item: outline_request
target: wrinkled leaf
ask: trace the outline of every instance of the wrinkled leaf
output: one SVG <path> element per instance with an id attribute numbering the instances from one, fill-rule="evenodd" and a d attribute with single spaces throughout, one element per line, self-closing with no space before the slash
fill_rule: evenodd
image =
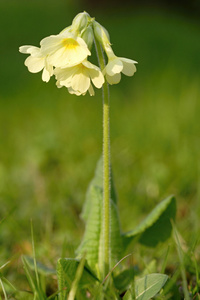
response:
<path id="1" fill-rule="evenodd" d="M 78 256 L 82 256 L 85 252 L 86 253 L 86 257 L 89 265 L 94 271 L 99 262 L 100 257 L 102 257 L 103 253 L 102 254 L 103 249 L 101 248 L 102 232 L 101 220 L 102 216 L 102 210 L 101 206 L 102 200 L 102 194 L 101 189 L 97 186 L 92 186 L 91 189 L 90 194 L 93 200 L 90 205 L 90 212 L 88 216 L 88 219 L 86 224 L 85 231 L 81 244 L 77 250 L 77 252 Z"/>
<path id="2" fill-rule="evenodd" d="M 103 226 L 102 214 L 103 196 L 103 190 L 102 183 L 103 185 L 102 172 L 102 158 L 98 163 L 94 178 L 91 183 L 88 190 L 86 198 L 86 203 L 84 207 L 82 216 L 86 223 L 85 231 L 83 239 L 80 246 L 77 250 L 78 257 L 81 257 L 85 252 L 87 261 L 91 269 L 96 271 L 96 273 L 102 273 L 103 265 L 102 267 L 103 259 L 103 240 L 102 236 L 103 232 L 102 230 Z M 111 266 L 114 266 L 116 262 L 120 259 L 121 252 L 123 248 L 122 241 L 121 231 L 117 207 L 116 202 L 116 194 L 114 190 L 113 184 L 111 184 L 111 197 L 110 202 L 111 206 L 110 231 L 111 239 L 110 237 L 111 261 Z"/>
<path id="3" fill-rule="evenodd" d="M 72 258 L 60 258 L 57 263 L 57 271 L 58 279 L 62 285 L 61 288 L 68 287 L 66 288 L 70 290 L 72 282 L 74 281 L 78 266 L 80 261 L 78 259 Z M 90 270 L 87 266 L 84 266 L 84 267 L 81 278 L 79 282 L 79 286 L 82 287 L 86 287 L 92 284 L 94 284 L 99 281 L 96 277 Z"/>
<path id="4" fill-rule="evenodd" d="M 168 276 L 164 274 L 160 274 L 156 273 L 155 274 L 151 274 L 147 275 L 146 276 L 135 281 L 135 292 L 136 300 L 148 300 L 155 296 L 162 288 L 165 284 L 168 278 Z"/>
<path id="5" fill-rule="evenodd" d="M 82 219 L 86 222 L 90 212 L 91 206 L 91 204 L 93 200 L 92 190 L 94 186 L 97 186 L 103 189 L 103 161 L 102 156 L 97 163 L 95 174 L 88 187 L 87 193 L 86 194 L 86 198 L 81 215 Z M 113 202 L 117 203 L 117 197 L 113 181 L 112 169 L 111 171 L 111 198 L 113 201 Z"/>
<path id="6" fill-rule="evenodd" d="M 70 258 L 60 258 L 57 263 L 57 274 L 59 286 L 59 291 L 60 291 L 59 295 L 59 299 L 62 300 L 66 299 L 66 296 L 69 292 L 75 279 L 76 274 L 79 264 L 79 260 Z M 84 267 L 81 278 L 80 278 L 78 286 L 78 289 L 84 290 L 90 286 L 94 286 L 98 281 L 98 280 L 95 276 L 89 269 L 86 265 Z M 84 300 L 84 293 L 82 293 L 83 297 L 82 297 Z"/>
<path id="7" fill-rule="evenodd" d="M 111 208 L 110 231 L 111 267 L 113 267 L 121 258 L 126 247 L 132 240 L 136 238 L 144 245 L 154 247 L 160 242 L 163 242 L 169 238 L 172 230 L 171 219 L 175 219 L 176 209 L 175 199 L 171 196 L 159 203 L 147 217 L 132 231 L 122 234 L 120 226 L 117 204 L 116 194 L 113 183 L 111 178 L 111 197 L 110 202 Z M 102 233 L 103 224 L 102 220 L 103 190 L 103 174 L 102 159 L 100 159 L 97 165 L 95 175 L 89 186 L 86 197 L 86 201 L 83 209 L 82 216 L 86 224 L 84 236 L 80 246 L 77 250 L 77 257 L 80 257 L 86 253 L 86 257 L 89 267 L 97 273 L 98 275 L 102 273 L 103 253 L 103 244 Z"/>
<path id="8" fill-rule="evenodd" d="M 172 230 L 171 220 L 175 220 L 176 210 L 176 204 L 175 199 L 172 195 L 158 204 L 146 218 L 133 230 L 124 234 L 124 238 L 125 244 L 129 244 L 133 238 L 138 237 L 140 243 L 150 247 L 154 247 L 160 242 L 164 242 L 170 237 Z"/>
<path id="9" fill-rule="evenodd" d="M 63 269 L 66 278 L 70 285 L 71 285 L 71 283 L 74 279 L 80 260 L 72 258 L 61 258 L 58 260 L 57 267 L 57 268 L 61 267 Z M 97 277 L 94 275 L 87 265 L 85 265 L 83 270 L 81 279 L 80 280 L 80 285 L 82 286 L 86 286 L 92 283 L 94 284 L 94 283 L 98 281 Z M 69 281 L 67 278 L 67 277 L 69 277 Z"/>

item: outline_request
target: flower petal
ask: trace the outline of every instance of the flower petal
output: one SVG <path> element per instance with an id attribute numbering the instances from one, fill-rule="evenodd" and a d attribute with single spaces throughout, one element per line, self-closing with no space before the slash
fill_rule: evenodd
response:
<path id="1" fill-rule="evenodd" d="M 136 68 L 135 63 L 138 63 L 133 60 L 124 58 L 120 58 L 123 64 L 123 68 L 122 73 L 126 75 L 127 76 L 134 76 L 132 75 L 136 72 Z"/>
<path id="2" fill-rule="evenodd" d="M 72 77 L 72 75 L 73 75 L 78 71 L 78 67 L 70 67 L 68 68 L 63 69 L 61 68 L 55 68 L 54 73 L 56 77 L 56 79 L 61 80 L 59 81 L 63 81 L 67 80 L 67 79 Z"/>
<path id="3" fill-rule="evenodd" d="M 82 66 L 83 65 L 88 69 L 87 71 L 89 76 L 91 77 L 92 81 L 97 88 L 101 88 L 104 82 L 105 82 L 104 77 L 101 71 L 100 72 L 100 68 L 86 60 L 82 62 Z"/>
<path id="4" fill-rule="evenodd" d="M 78 66 L 74 67 L 66 68 L 65 69 L 57 68 L 54 70 L 54 72 L 56 79 L 57 79 L 60 86 L 64 86 L 68 88 L 71 87 L 71 83 L 73 75 L 78 71 Z"/>
<path id="5" fill-rule="evenodd" d="M 92 81 L 95 86 L 95 87 L 100 88 L 101 88 L 105 81 L 104 77 L 101 71 L 96 72 L 98 71 L 93 72 L 95 71 L 93 70 L 90 71 L 90 76 Z"/>
<path id="6" fill-rule="evenodd" d="M 33 46 L 28 46 L 28 45 L 26 46 L 22 46 L 19 48 L 19 52 L 26 54 L 31 54 L 31 56 L 38 57 L 43 57 L 42 52 L 41 54 L 41 49 L 37 47 Z"/>
<path id="7" fill-rule="evenodd" d="M 59 81 L 57 81 L 56 84 L 57 88 L 62 88 L 63 86 L 62 84 L 61 86 Z"/>
<path id="8" fill-rule="evenodd" d="M 20 46 L 19 48 L 19 52 L 26 54 L 29 54 L 29 52 L 30 54 L 29 49 L 33 47 L 34 46 L 26 45 L 24 46 Z"/>
<path id="9" fill-rule="evenodd" d="M 50 77 L 50 73 L 46 70 L 48 69 L 44 68 L 42 74 L 42 79 L 44 82 L 48 82 L 49 81 L 51 76 Z"/>
<path id="10" fill-rule="evenodd" d="M 71 86 L 73 90 L 80 92 L 82 94 L 87 93 L 85 92 L 89 89 L 90 83 L 90 78 L 85 74 L 83 73 L 85 72 L 78 72 L 80 73 L 76 73 L 73 77 L 71 82 Z"/>
<path id="11" fill-rule="evenodd" d="M 40 44 L 41 46 L 41 50 L 44 55 L 46 55 L 59 49 L 63 38 L 59 35 L 52 35 L 50 36 L 45 38 L 41 40 Z"/>
<path id="12" fill-rule="evenodd" d="M 56 67 L 63 67 L 72 66 L 81 63 L 88 55 L 92 55 L 87 46 L 87 45 L 83 39 L 79 37 L 75 37 L 71 34 L 67 32 L 68 33 L 63 33 L 56 36 L 52 36 L 45 38 L 41 41 L 41 50 L 43 54 L 44 55 L 48 55 L 50 64 L 54 65 Z"/>
<path id="13" fill-rule="evenodd" d="M 74 94 L 78 96 L 82 95 L 80 92 L 76 91 L 75 91 L 70 87 L 69 86 L 68 91 L 70 94 Z M 85 95 L 84 93 L 83 95 Z"/>
<path id="14" fill-rule="evenodd" d="M 114 84 L 118 84 L 120 82 L 121 78 L 121 73 L 118 73 L 112 76 L 108 76 L 110 75 L 106 74 L 106 78 L 107 82 L 111 85 Z"/>
<path id="15" fill-rule="evenodd" d="M 36 73 L 41 71 L 44 67 L 44 63 L 45 63 L 43 58 L 39 58 L 30 56 L 25 60 L 25 64 L 30 72 L 32 73 Z"/>
<path id="16" fill-rule="evenodd" d="M 49 63 L 48 58 L 45 58 L 45 67 L 48 72 L 49 72 L 50 76 L 52 76 L 54 72 L 53 73 L 54 69 L 53 71 L 53 66 Z"/>
<path id="17" fill-rule="evenodd" d="M 60 81 L 58 79 L 57 84 L 58 85 L 61 87 L 64 86 L 68 88 L 71 87 L 71 78 L 68 78 L 68 79 Z"/>
<path id="18" fill-rule="evenodd" d="M 61 67 L 65 65 L 66 65 L 67 58 L 66 57 L 65 49 L 63 48 L 59 48 L 59 49 L 48 56 L 49 63 L 56 67 Z"/>
<path id="19" fill-rule="evenodd" d="M 97 71 L 98 71 L 101 69 L 87 60 L 83 60 L 85 61 L 82 61 L 82 65 L 83 65 L 88 69 L 93 69 Z"/>
<path id="20" fill-rule="evenodd" d="M 113 59 L 109 60 L 109 61 L 106 67 L 106 73 L 110 76 L 112 76 L 116 74 L 121 72 L 123 68 L 123 64 L 120 59 L 117 58 Z"/>
<path id="21" fill-rule="evenodd" d="M 95 94 L 92 84 L 90 84 L 90 86 L 88 90 L 90 95 L 90 96 L 94 96 Z"/>

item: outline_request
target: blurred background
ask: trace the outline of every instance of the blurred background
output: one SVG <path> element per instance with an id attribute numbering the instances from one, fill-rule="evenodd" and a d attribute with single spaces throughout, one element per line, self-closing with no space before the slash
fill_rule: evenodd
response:
<path id="1" fill-rule="evenodd" d="M 116 55 L 133 59 L 138 61 L 136 74 L 130 78 L 124 76 L 119 85 L 110 87 L 111 103 L 111 149 L 114 178 L 119 200 L 121 222 L 123 230 L 130 230 L 144 218 L 157 203 L 170 194 L 175 194 L 177 201 L 177 224 L 185 239 L 189 244 L 193 243 L 200 231 L 199 217 L 200 209 L 199 199 L 200 193 L 200 121 L 200 1 L 168 1 L 138 1 L 46 0 L 0 0 L 1 55 L 0 60 L 0 196 L 0 265 L 14 257 L 12 266 L 17 268 L 18 276 L 11 269 L 7 270 L 9 277 L 20 281 L 23 275 L 18 258 L 22 253 L 32 255 L 30 222 L 32 218 L 38 257 L 46 264 L 55 266 L 57 258 L 62 255 L 73 257 L 84 231 L 84 227 L 79 215 L 83 205 L 86 191 L 102 151 L 102 108 L 101 91 L 96 91 L 95 97 L 69 95 L 66 89 L 57 89 L 53 77 L 48 84 L 41 81 L 41 73 L 31 74 L 24 65 L 25 55 L 19 53 L 18 48 L 22 45 L 33 45 L 38 46 L 41 39 L 52 34 L 56 34 L 69 25 L 76 14 L 85 10 L 109 31 L 113 48 Z"/>

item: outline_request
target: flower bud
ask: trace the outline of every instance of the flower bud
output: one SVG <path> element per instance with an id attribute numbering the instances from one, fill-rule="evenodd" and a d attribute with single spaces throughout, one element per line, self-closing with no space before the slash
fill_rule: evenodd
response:
<path id="1" fill-rule="evenodd" d="M 73 30 L 78 33 L 78 32 L 80 33 L 87 25 L 88 21 L 88 17 L 89 15 L 85 12 L 81 13 L 80 13 L 73 19 L 72 24 L 72 30 Z"/>
<path id="2" fill-rule="evenodd" d="M 89 25 L 82 34 L 81 37 L 86 43 L 89 49 L 90 50 L 91 50 L 93 43 L 94 39 L 94 35 L 93 30 L 91 25 Z"/>
<path id="3" fill-rule="evenodd" d="M 108 32 L 105 28 L 98 23 L 99 22 L 94 21 L 93 23 L 94 33 L 95 36 L 100 43 L 102 45 L 104 49 L 108 46 L 110 45 L 110 40 Z"/>

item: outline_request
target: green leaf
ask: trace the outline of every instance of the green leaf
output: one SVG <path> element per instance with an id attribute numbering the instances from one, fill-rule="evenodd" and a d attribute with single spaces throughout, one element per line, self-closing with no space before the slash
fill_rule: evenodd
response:
<path id="1" fill-rule="evenodd" d="M 103 190 L 102 183 L 103 185 L 102 172 L 102 160 L 101 158 L 97 165 L 97 168 L 93 179 L 89 186 L 86 197 L 86 202 L 83 211 L 82 216 L 86 223 L 85 233 L 81 244 L 77 250 L 78 257 L 81 257 L 85 252 L 87 261 L 91 269 L 96 271 L 97 275 L 102 273 L 103 251 L 102 228 L 103 228 L 102 215 L 103 194 Z M 110 201 L 111 205 L 111 216 L 110 220 L 111 238 L 110 244 L 111 262 L 111 266 L 114 266 L 115 264 L 121 257 L 120 257 L 122 249 L 122 240 L 121 231 L 118 213 L 116 202 L 116 195 L 112 182 L 111 185 L 111 197 Z"/>
<path id="2" fill-rule="evenodd" d="M 164 200 L 156 206 L 152 212 L 147 216 L 145 220 L 138 225 L 135 229 L 122 235 L 120 224 L 117 205 L 117 198 L 112 179 L 111 181 L 111 196 L 110 203 L 111 207 L 110 230 L 111 238 L 110 242 L 111 266 L 112 267 L 120 260 L 126 247 L 134 238 L 138 238 L 139 242 L 145 245 L 153 247 L 169 238 L 172 230 L 171 219 L 175 219 L 176 209 L 175 198 L 171 196 Z M 77 251 L 77 257 L 80 257 L 86 253 L 86 258 L 89 266 L 100 278 L 102 273 L 103 251 L 103 247 L 102 230 L 103 226 L 102 217 L 103 189 L 103 174 L 102 159 L 100 159 L 97 165 L 95 175 L 90 184 L 87 192 L 85 204 L 83 208 L 82 217 L 86 223 L 85 231 L 83 239 Z"/>
<path id="3" fill-rule="evenodd" d="M 72 286 L 73 281 L 74 282 L 79 264 L 79 260 L 70 258 L 60 258 L 57 263 L 57 274 L 59 286 L 59 299 L 61 300 L 65 300 Z M 94 287 L 94 285 L 99 281 L 86 265 L 82 271 L 82 275 L 79 281 L 78 288 L 78 290 L 79 294 L 81 289 L 83 297 L 80 299 L 85 299 L 84 294 L 84 290 L 87 288 Z"/>
<path id="4" fill-rule="evenodd" d="M 176 204 L 175 199 L 172 195 L 158 204 L 148 216 L 133 230 L 124 234 L 124 242 L 126 245 L 132 241 L 132 239 L 138 237 L 141 244 L 151 247 L 155 247 L 159 242 L 164 242 L 170 237 L 172 230 L 171 220 L 175 220 L 176 210 Z"/>
<path id="5" fill-rule="evenodd" d="M 156 273 L 155 274 L 151 274 L 147 275 L 146 276 L 135 281 L 135 292 L 136 300 L 148 300 L 155 296 L 162 288 L 165 284 L 168 278 L 168 276 L 164 274 L 160 274 Z"/>
<path id="6" fill-rule="evenodd" d="M 102 257 L 103 253 L 102 254 L 103 249 L 100 247 L 102 238 L 102 228 L 101 223 L 102 213 L 102 209 L 101 205 L 102 201 L 102 190 L 97 186 L 91 186 L 90 193 L 90 195 L 92 199 L 92 201 L 90 205 L 90 211 L 86 225 L 85 231 L 81 245 L 79 247 L 76 252 L 81 257 L 85 252 L 86 254 L 86 258 L 91 269 L 94 270 L 98 265 L 100 257 Z"/>
<path id="7" fill-rule="evenodd" d="M 92 200 L 93 202 L 92 188 L 95 186 L 97 186 L 103 189 L 103 161 L 102 156 L 97 163 L 97 164 L 94 177 L 93 178 L 88 187 L 87 193 L 86 194 L 86 198 L 81 215 L 82 219 L 86 222 L 90 212 L 91 206 Z M 115 204 L 116 202 L 117 204 L 117 198 L 113 180 L 113 176 L 112 171 L 111 169 L 111 198 Z"/>
<path id="8" fill-rule="evenodd" d="M 65 272 L 62 261 L 59 261 L 62 259 L 59 259 L 57 263 L 57 277 L 58 281 L 59 295 L 58 293 L 59 297 L 59 300 L 65 300 L 67 296 L 67 293 L 69 293 L 69 289 L 71 288 L 72 281 L 70 284 L 70 288 L 69 286 L 68 291 L 66 289 L 66 285 L 65 280 L 66 282 L 65 276 Z"/>

